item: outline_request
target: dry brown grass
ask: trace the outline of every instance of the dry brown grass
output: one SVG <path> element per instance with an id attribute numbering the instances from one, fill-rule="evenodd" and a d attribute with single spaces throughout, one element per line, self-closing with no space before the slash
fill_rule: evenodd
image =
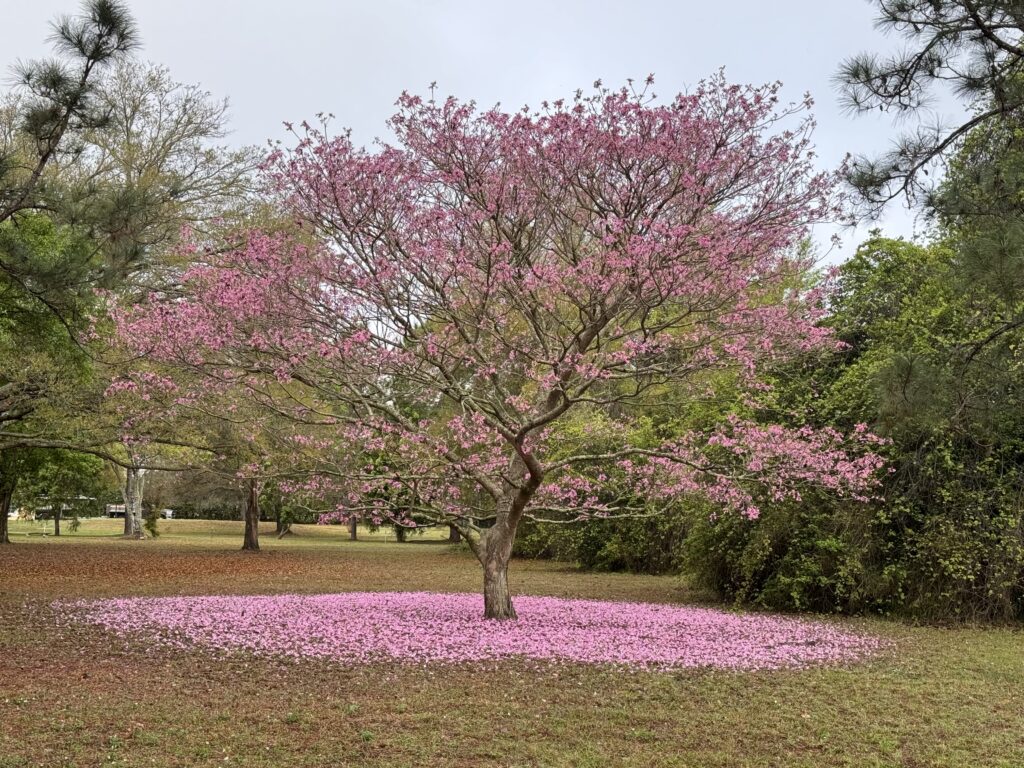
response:
<path id="1" fill-rule="evenodd" d="M 239 553 L 241 525 L 173 521 L 158 541 L 126 542 L 108 536 L 117 529 L 106 523 L 60 541 L 22 535 L 0 554 L 0 766 L 518 766 L 924 766 L 1021 768 L 1024 762 L 1024 634 L 1007 629 L 934 629 L 870 621 L 869 628 L 893 637 L 897 650 L 880 660 L 855 667 L 766 673 L 687 672 L 663 674 L 568 666 L 544 674 L 513 663 L 485 669 L 469 660 L 459 668 L 380 666 L 347 669 L 326 663 L 287 663 L 147 648 L 87 627 L 60 628 L 47 610 L 55 597 L 158 594 L 313 592 L 370 589 L 474 590 L 480 585 L 479 570 L 470 556 L 443 543 L 346 542 L 340 529 L 305 530 L 286 540 L 265 539 L 267 551 L 257 555 Z M 619 599 L 684 601 L 689 594 L 677 579 L 581 573 L 555 563 L 515 562 L 514 585 L 519 592 Z"/>

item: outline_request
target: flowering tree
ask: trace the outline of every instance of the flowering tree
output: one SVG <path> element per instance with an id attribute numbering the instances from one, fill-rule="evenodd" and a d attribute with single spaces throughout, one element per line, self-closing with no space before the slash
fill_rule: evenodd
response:
<path id="1" fill-rule="evenodd" d="M 198 252 L 179 295 L 153 295 L 148 303 L 117 313 L 120 337 L 134 349 L 202 376 L 209 386 L 232 385 L 303 426 L 295 440 L 336 461 L 301 486 L 305 492 L 344 492 L 336 515 L 430 519 L 458 527 L 483 566 L 486 617 L 515 617 L 506 572 L 517 528 L 524 517 L 649 513 L 697 493 L 737 513 L 756 517 L 759 500 L 792 497 L 808 482 L 859 496 L 869 487 L 879 459 L 851 448 L 869 435 L 760 426 L 734 417 L 710 431 L 664 437 L 637 428 L 653 400 L 670 397 L 675 408 L 713 395 L 723 381 L 755 388 L 759 367 L 832 342 L 817 324 L 819 296 L 793 287 L 807 264 L 794 255 L 810 224 L 832 214 L 832 176 L 813 171 L 807 103 L 780 108 L 777 85 L 757 88 L 728 85 L 720 75 L 664 105 L 631 88 L 546 104 L 540 112 L 479 111 L 452 98 L 440 104 L 403 94 L 391 125 L 398 142 L 368 151 L 306 124 L 294 149 L 271 152 L 265 175 L 304 230 L 299 236 L 252 233 L 243 247 Z M 600 438 L 579 440 L 561 429 L 574 414 Z"/>

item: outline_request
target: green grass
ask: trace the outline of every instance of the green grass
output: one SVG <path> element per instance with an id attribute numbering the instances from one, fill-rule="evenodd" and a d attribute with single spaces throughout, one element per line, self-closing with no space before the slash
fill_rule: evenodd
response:
<path id="1" fill-rule="evenodd" d="M 295 536 L 277 540 L 266 529 L 262 554 L 240 553 L 241 523 L 166 521 L 160 539 L 132 543 L 116 538 L 121 521 L 95 520 L 61 539 L 36 535 L 37 523 L 14 525 L 14 545 L 0 550 L 0 768 L 11 766 L 716 766 L 1021 767 L 1024 761 L 1024 634 L 1011 628 L 919 628 L 881 620 L 854 620 L 855 626 L 889 636 L 894 650 L 871 662 L 847 667 L 763 673 L 688 671 L 668 674 L 570 666 L 542 673 L 512 662 L 484 669 L 470 661 L 456 668 L 383 666 L 348 668 L 323 662 L 283 663 L 238 656 L 218 660 L 199 651 L 177 652 L 138 646 L 91 628 L 55 626 L 46 606 L 56 597 L 100 595 L 307 592 L 378 589 L 475 590 L 480 584 L 479 566 L 462 550 L 439 541 L 440 531 L 401 545 L 361 532 L 361 542 L 347 542 L 344 528 L 299 527 Z M 676 578 L 583 573 L 553 562 L 515 562 L 512 586 L 521 593 L 681 602 L 695 597 Z"/>
<path id="2" fill-rule="evenodd" d="M 62 520 L 60 537 L 53 536 L 53 520 L 10 520 L 9 530 L 12 540 L 35 538 L 47 538 L 57 542 L 74 539 L 119 538 L 123 531 L 123 518 L 83 518 L 77 531 L 72 531 L 70 520 Z M 227 540 L 238 539 L 240 544 L 243 528 L 242 523 L 231 521 L 191 520 L 171 519 L 158 521 L 158 540 L 172 540 L 194 546 L 213 546 L 226 544 Z M 300 547 L 307 547 L 317 543 L 333 544 L 348 539 L 348 528 L 341 526 L 295 525 L 293 529 L 298 536 L 287 536 L 280 540 L 276 539 L 275 524 L 266 522 L 260 525 L 261 546 L 278 542 L 286 546 L 296 541 Z M 439 542 L 447 539 L 448 531 L 446 527 L 436 527 L 408 533 L 407 542 Z M 373 530 L 361 525 L 358 531 L 359 540 L 396 543 L 395 535 L 390 527 Z"/>

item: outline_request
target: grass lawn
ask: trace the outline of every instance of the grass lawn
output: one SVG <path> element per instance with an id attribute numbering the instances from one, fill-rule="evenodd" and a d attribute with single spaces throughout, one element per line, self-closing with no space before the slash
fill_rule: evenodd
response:
<path id="1" fill-rule="evenodd" d="M 296 535 L 277 541 L 267 526 L 262 554 L 241 554 L 241 523 L 162 521 L 160 539 L 136 542 L 118 540 L 121 521 L 85 521 L 78 532 L 55 539 L 39 523 L 13 523 L 13 546 L 0 548 L 0 768 L 16 766 L 660 766 L 879 766 L 1024 767 L 1024 632 L 1002 628 L 927 628 L 876 620 L 854 620 L 850 626 L 889 637 L 893 649 L 873 661 L 842 667 L 766 672 L 680 671 L 671 674 L 572 665 L 542 672 L 515 661 L 482 668 L 470 662 L 457 667 L 385 665 L 346 667 L 326 662 L 281 662 L 238 655 L 218 659 L 200 649 L 176 650 L 131 644 L 91 626 L 58 627 L 48 607 L 54 599 L 80 596 L 307 593 L 371 590 L 477 591 L 480 571 L 471 555 L 442 541 L 440 530 L 399 545 L 379 532 L 349 543 L 345 528 L 296 526 Z M 678 578 L 584 573 L 550 562 L 516 561 L 510 578 L 520 594 L 682 603 L 695 599 Z"/>

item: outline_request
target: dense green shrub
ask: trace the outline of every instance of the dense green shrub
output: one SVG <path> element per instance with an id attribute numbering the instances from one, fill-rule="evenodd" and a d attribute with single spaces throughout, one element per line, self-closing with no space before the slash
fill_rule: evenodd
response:
<path id="1" fill-rule="evenodd" d="M 729 598 L 780 609 L 859 612 L 885 611 L 932 619 L 1018 619 L 1024 617 L 1024 413 L 1018 330 L 1004 327 L 994 339 L 986 310 L 999 304 L 990 293 L 959 281 L 962 265 L 955 250 L 873 238 L 841 269 L 840 288 L 829 321 L 846 347 L 830 359 L 807 362 L 781 373 L 773 389 L 777 407 L 797 419 L 849 429 L 862 421 L 892 441 L 883 449 L 891 469 L 874 503 L 844 504 L 811 494 L 798 504 L 770 506 L 756 522 L 726 518 L 696 521 L 685 545 L 687 570 L 696 579 Z"/>
<path id="2" fill-rule="evenodd" d="M 993 338 L 992 322 L 1013 312 L 986 313 L 999 302 L 986 287 L 964 285 L 957 249 L 872 238 L 842 268 L 828 321 L 845 346 L 837 352 L 798 361 L 779 371 L 760 404 L 765 420 L 851 429 L 862 422 L 891 441 L 881 448 L 890 467 L 875 500 L 868 503 L 843 501 L 813 491 L 799 501 L 763 505 L 760 518 L 753 521 L 682 500 L 678 513 L 655 518 L 524 526 L 517 548 L 520 555 L 560 558 L 588 568 L 656 573 L 684 571 L 693 583 L 731 600 L 772 609 L 854 613 L 883 612 L 936 620 L 1003 620 L 1024 618 L 1024 370 L 1024 333 L 1006 326 Z M 721 415 L 708 409 L 700 418 L 712 420 Z M 672 424 L 652 424 L 652 429 L 672 429 Z"/>
<path id="3" fill-rule="evenodd" d="M 643 518 L 628 518 L 590 521 L 582 523 L 523 523 L 517 537 L 515 552 L 516 556 L 551 558 L 574 562 L 585 568 L 604 571 L 627 571 L 643 573 L 667 573 L 678 572 L 682 565 L 682 544 L 689 528 L 689 516 L 679 513 Z"/>

